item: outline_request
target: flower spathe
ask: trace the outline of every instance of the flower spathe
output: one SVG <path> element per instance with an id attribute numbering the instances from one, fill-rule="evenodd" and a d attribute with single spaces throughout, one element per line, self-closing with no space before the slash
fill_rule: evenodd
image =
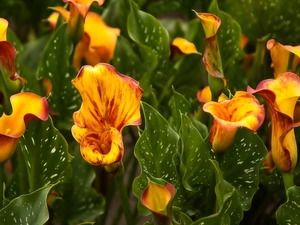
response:
<path id="1" fill-rule="evenodd" d="M 63 1 L 70 4 L 70 11 L 74 10 L 78 10 L 78 11 L 82 17 L 83 18 L 85 19 L 87 12 L 88 12 L 91 5 L 91 4 L 95 2 L 96 3 L 99 5 L 102 5 L 104 2 L 104 0 L 65 0 Z M 72 15 L 72 12 L 71 13 Z"/>
<path id="2" fill-rule="evenodd" d="M 6 34 L 8 26 L 8 21 L 6 19 L 2 18 L 0 18 L 0 41 L 6 41 Z"/>
<path id="3" fill-rule="evenodd" d="M 177 37 L 173 40 L 171 45 L 179 49 L 180 52 L 184 54 L 199 54 L 194 43 L 190 42 L 189 41 L 185 39 L 180 37 Z"/>
<path id="4" fill-rule="evenodd" d="M 260 127 L 263 122 L 265 114 L 264 108 L 252 94 L 245 92 L 241 91 L 237 91 L 232 99 L 219 102 L 215 102 L 211 101 L 204 104 L 203 109 L 204 111 L 209 113 L 213 116 L 214 120 L 213 124 L 211 128 L 210 140 L 212 147 L 215 152 L 223 152 L 227 150 L 230 146 L 234 140 L 235 134 L 239 127 L 244 127 L 250 130 L 255 131 Z"/>
<path id="5" fill-rule="evenodd" d="M 96 165 L 109 165 L 121 161 L 124 153 L 124 149 L 121 132 L 124 127 L 128 125 L 141 125 L 140 102 L 143 92 L 143 90 L 139 87 L 139 83 L 130 77 L 120 74 L 111 65 L 100 63 L 94 67 L 90 66 L 82 67 L 77 76 L 72 82 L 80 93 L 83 101 L 80 109 L 73 114 L 74 125 L 72 128 L 72 134 L 76 141 L 80 143 L 80 150 L 84 159 L 91 164 Z"/>
<path id="6" fill-rule="evenodd" d="M 4 162 L 10 158 L 14 152 L 19 139 L 24 133 L 27 125 L 31 119 L 37 118 L 44 121 L 48 119 L 49 109 L 48 103 L 46 99 L 35 94 L 30 92 L 22 92 L 11 96 L 10 99 L 13 111 L 11 115 L 3 114 L 0 118 L 0 143 L 1 147 L 0 154 L 0 163 Z"/>
<path id="7" fill-rule="evenodd" d="M 143 192 L 141 198 L 141 203 L 149 210 L 153 213 L 153 218 L 155 222 L 154 224 L 161 224 L 166 225 L 171 224 L 172 218 L 172 214 L 171 210 L 172 206 L 170 203 L 171 203 L 175 195 L 176 191 L 175 187 L 171 184 L 167 183 L 163 185 L 150 181 L 149 180 L 148 185 L 144 191 Z"/>
<path id="8" fill-rule="evenodd" d="M 288 72 L 277 75 L 276 79 L 267 79 L 260 82 L 255 90 L 249 87 L 247 91 L 251 93 L 256 93 L 262 96 L 265 100 L 271 114 L 272 128 L 271 145 L 272 157 L 275 164 L 278 169 L 284 172 L 289 172 L 293 170 L 297 162 L 297 148 L 294 130 L 294 125 L 293 121 L 295 105 L 300 95 L 300 79 L 295 73 Z"/>

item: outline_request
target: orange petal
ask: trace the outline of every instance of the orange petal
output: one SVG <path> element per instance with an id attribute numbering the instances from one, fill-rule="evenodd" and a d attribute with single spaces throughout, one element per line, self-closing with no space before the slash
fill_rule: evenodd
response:
<path id="1" fill-rule="evenodd" d="M 237 91 L 233 98 L 230 100 L 225 100 L 218 103 L 216 102 L 209 102 L 203 105 L 203 111 L 210 113 L 214 118 L 214 122 L 211 128 L 211 133 L 210 140 L 212 144 L 214 151 L 219 152 L 225 151 L 231 144 L 234 139 L 235 133 L 238 127 L 244 127 L 249 129 L 255 131 L 260 127 L 263 122 L 265 114 L 264 108 L 253 95 L 246 92 L 241 91 Z"/>
<path id="2" fill-rule="evenodd" d="M 0 41 L 6 41 L 6 34 L 8 26 L 8 21 L 6 19 L 2 18 L 0 18 Z"/>
<path id="3" fill-rule="evenodd" d="M 198 54 L 199 52 L 197 50 L 195 45 L 193 44 L 195 43 L 189 42 L 189 41 L 185 39 L 180 37 L 177 37 L 173 40 L 172 45 L 178 47 L 180 51 L 184 54 L 190 54 L 194 53 Z"/>
<path id="4" fill-rule="evenodd" d="M 42 120 L 47 120 L 49 111 L 49 107 L 46 99 L 37 95 L 33 93 L 27 92 L 21 92 L 23 93 L 18 93 L 10 97 L 11 102 L 13 111 L 11 115 L 7 115 L 3 114 L 0 118 L 0 134 L 3 135 L 14 138 L 18 138 L 24 134 L 26 127 L 26 125 L 31 119 L 38 118 Z"/>
<path id="5" fill-rule="evenodd" d="M 84 20 L 85 16 L 86 17 L 87 12 L 88 12 L 90 7 L 93 2 L 95 2 L 99 5 L 102 5 L 104 2 L 104 0 L 64 0 L 64 2 L 68 3 L 74 6 L 78 10 Z"/>
<path id="6" fill-rule="evenodd" d="M 89 163 L 93 165 L 103 165 L 103 166 L 112 164 L 121 161 L 124 153 L 124 148 L 122 138 L 122 136 L 120 132 L 114 128 L 110 128 L 102 133 L 98 132 L 89 132 L 84 135 L 80 144 L 80 150 L 83 158 Z"/>
<path id="7" fill-rule="evenodd" d="M 143 191 L 141 199 L 142 204 L 151 211 L 155 213 L 167 214 L 167 207 L 170 202 L 171 202 L 175 195 L 176 190 L 172 184 L 168 183 L 164 186 L 150 181 L 148 184 L 147 188 Z"/>

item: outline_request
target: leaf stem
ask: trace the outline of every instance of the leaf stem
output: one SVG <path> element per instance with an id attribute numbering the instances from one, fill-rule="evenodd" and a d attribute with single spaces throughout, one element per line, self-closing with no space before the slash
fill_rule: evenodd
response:
<path id="1" fill-rule="evenodd" d="M 4 205 L 4 184 L 5 178 L 4 180 L 5 172 L 5 168 L 4 163 L 1 163 L 0 166 L 0 195 L 1 193 L 0 200 L 0 211 L 3 207 Z"/>
<path id="2" fill-rule="evenodd" d="M 292 172 L 288 172 L 288 173 L 283 172 L 282 175 L 285 189 L 287 192 L 287 189 L 293 186 L 294 186 L 294 176 Z"/>
<path id="3" fill-rule="evenodd" d="M 115 175 L 115 181 L 117 189 L 119 190 L 120 200 L 122 206 L 126 221 L 126 224 L 131 225 L 135 225 L 135 224 L 131 210 L 128 197 L 127 192 L 125 185 L 124 178 L 124 167 L 122 162 L 116 174 Z"/>

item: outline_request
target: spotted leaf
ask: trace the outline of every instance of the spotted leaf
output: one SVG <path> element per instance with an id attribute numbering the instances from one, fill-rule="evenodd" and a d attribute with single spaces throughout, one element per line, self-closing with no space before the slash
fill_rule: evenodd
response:
<path id="1" fill-rule="evenodd" d="M 4 224 L 17 225 L 23 224 L 38 225 L 45 224 L 48 219 L 49 219 L 49 215 L 47 205 L 47 197 L 50 190 L 54 185 L 48 185 L 35 191 L 29 194 L 22 195 L 14 199 L 5 207 L 0 211 L 0 224 Z"/>
<path id="2" fill-rule="evenodd" d="M 281 205 L 276 213 L 277 219 L 278 224 L 282 225 L 299 224 L 300 224 L 300 213 L 299 209 L 300 203 L 300 187 L 294 186 L 293 186 L 287 190 L 287 202 Z"/>
<path id="3" fill-rule="evenodd" d="M 135 146 L 134 153 L 139 162 L 140 167 L 142 170 L 140 176 L 135 179 L 133 186 L 133 193 L 140 199 L 142 191 L 146 188 L 148 183 L 147 174 L 157 178 L 161 178 L 172 184 L 178 191 L 178 176 L 176 168 L 173 162 L 173 157 L 177 154 L 178 148 L 178 140 L 179 138 L 176 132 L 172 129 L 167 121 L 156 110 L 146 103 L 142 103 L 142 109 L 144 113 L 144 118 L 145 128 Z M 139 202 L 140 211 L 145 215 L 149 212 L 143 208 Z"/>
<path id="4" fill-rule="evenodd" d="M 267 156 L 267 150 L 264 144 L 258 135 L 246 129 L 238 129 L 234 142 L 229 149 L 225 154 L 220 164 L 220 167 L 224 174 L 224 179 L 233 185 L 239 192 L 240 200 L 243 210 L 249 210 L 251 206 L 252 199 L 254 195 L 258 189 L 259 181 L 259 173 L 261 165 Z"/>
<path id="5" fill-rule="evenodd" d="M 60 221 L 65 224 L 76 224 L 83 221 L 94 221 L 97 216 L 103 213 L 104 209 L 104 198 L 99 194 L 91 187 L 93 182 L 95 178 L 95 172 L 92 166 L 85 161 L 84 160 L 81 155 L 77 143 L 76 148 L 73 142 L 69 147 L 74 150 L 74 158 L 71 163 L 72 167 L 73 175 L 71 179 L 66 183 L 62 183 L 58 185 L 55 189 L 58 195 L 61 199 L 57 200 L 54 205 L 55 217 Z"/>
<path id="6" fill-rule="evenodd" d="M 63 136 L 59 132 L 53 125 L 51 117 L 47 121 L 43 122 L 38 120 L 31 121 L 28 125 L 25 133 L 20 140 L 21 151 L 25 161 L 28 175 L 29 179 L 30 191 L 33 191 L 48 184 L 52 184 L 61 181 L 66 180 L 70 174 L 70 166 L 69 161 L 71 160 L 71 156 L 68 153 L 67 148 L 68 150 L 67 144 Z"/>
<path id="7" fill-rule="evenodd" d="M 58 128 L 61 128 L 69 130 L 73 124 L 72 117 L 73 112 L 79 109 L 81 100 L 80 96 L 75 88 L 71 84 L 71 80 L 75 78 L 77 72 L 74 67 L 71 66 L 69 62 L 70 61 L 70 57 L 73 47 L 70 40 L 68 38 L 68 29 L 67 24 L 64 24 L 59 27 L 51 37 L 45 48 L 43 55 L 38 67 L 38 77 L 44 77 L 49 79 L 53 85 L 52 92 L 48 100 L 51 108 L 54 121 Z"/>

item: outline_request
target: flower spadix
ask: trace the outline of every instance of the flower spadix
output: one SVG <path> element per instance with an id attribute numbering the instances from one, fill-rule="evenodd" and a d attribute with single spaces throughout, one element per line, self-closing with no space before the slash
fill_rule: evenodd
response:
<path id="1" fill-rule="evenodd" d="M 47 100 L 43 97 L 41 97 L 33 93 L 27 92 L 22 92 L 11 96 L 10 100 L 12 107 L 12 114 L 8 115 L 4 114 L 0 118 L 0 143 L 1 147 L 0 152 L 0 163 L 2 163 L 9 159 L 13 154 L 18 143 L 19 138 L 25 133 L 26 127 L 30 120 L 37 118 L 41 120 L 47 120 L 49 112 L 49 106 Z"/>
<path id="2" fill-rule="evenodd" d="M 267 79 L 260 82 L 255 90 L 249 87 L 247 91 L 251 93 L 256 93 L 262 96 L 266 102 L 271 115 L 272 127 L 271 145 L 272 157 L 275 164 L 278 169 L 284 172 L 289 172 L 293 170 L 297 162 L 297 147 L 295 138 L 293 121 L 295 105 L 300 95 L 300 78 L 295 74 L 291 72 L 285 72 L 277 76 L 276 79 Z"/>
<path id="3" fill-rule="evenodd" d="M 76 141 L 80 143 L 80 150 L 84 159 L 91 164 L 96 165 L 109 165 L 121 161 L 124 153 L 124 149 L 121 132 L 124 127 L 128 125 L 141 125 L 140 106 L 140 101 L 143 91 L 140 87 L 138 82 L 131 78 L 118 73 L 111 65 L 99 63 L 95 67 L 89 66 L 82 67 L 77 76 L 72 82 L 80 93 L 82 98 L 82 104 L 80 109 L 74 113 L 73 118 L 75 124 L 72 128 L 72 133 Z"/>
<path id="4" fill-rule="evenodd" d="M 215 152 L 223 152 L 227 150 L 230 146 L 234 140 L 235 134 L 239 127 L 243 127 L 253 131 L 256 131 L 261 125 L 264 119 L 265 113 L 264 108 L 252 94 L 245 92 L 241 91 L 237 91 L 232 99 L 219 102 L 208 102 L 203 106 L 203 110 L 209 113 L 213 116 L 214 120 L 212 127 L 211 126 L 210 140 L 212 147 Z"/>

